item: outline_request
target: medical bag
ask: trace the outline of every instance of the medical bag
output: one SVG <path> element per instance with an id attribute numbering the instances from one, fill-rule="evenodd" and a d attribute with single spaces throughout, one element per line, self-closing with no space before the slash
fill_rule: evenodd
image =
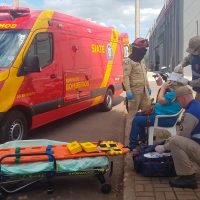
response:
<path id="1" fill-rule="evenodd" d="M 150 146 L 142 147 L 141 148 L 139 155 L 133 157 L 134 168 L 136 172 L 141 174 L 146 177 L 171 177 L 176 176 L 176 174 L 175 170 L 172 156 L 170 152 L 168 152 L 161 154 L 155 152 L 155 149 L 156 145 L 148 145 Z"/>

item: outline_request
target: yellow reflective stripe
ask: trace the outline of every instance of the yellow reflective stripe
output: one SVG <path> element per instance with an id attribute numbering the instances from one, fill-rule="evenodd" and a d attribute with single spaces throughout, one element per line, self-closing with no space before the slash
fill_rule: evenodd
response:
<path id="1" fill-rule="evenodd" d="M 0 81 L 3 81 L 8 77 L 9 73 L 9 68 L 8 70 L 1 72 L 0 73 Z"/>
<path id="2" fill-rule="evenodd" d="M 115 55 L 118 43 L 119 38 L 119 34 L 117 30 L 113 29 L 111 35 L 110 45 L 112 46 L 113 56 L 113 57 L 112 61 L 107 60 L 109 61 L 108 62 L 106 68 L 106 69 L 103 80 L 100 86 L 100 88 L 103 88 L 107 86 L 109 80 L 113 65 L 113 62 L 115 58 Z M 104 96 L 99 96 L 97 97 L 93 100 L 92 105 L 96 105 L 100 103 L 103 97 Z"/>
<path id="3" fill-rule="evenodd" d="M 54 12 L 55 11 L 50 11 L 49 10 L 41 12 L 34 24 L 28 37 L 12 67 L 10 68 L 9 72 L 9 76 L 6 80 L 1 90 L 0 91 L 0 103 L 1 101 L 0 108 L 0 112 L 5 112 L 9 110 L 13 104 L 15 100 L 17 93 L 23 82 L 24 78 L 24 76 L 17 77 L 18 69 L 20 66 L 22 62 L 23 56 L 26 53 L 27 49 L 26 50 L 27 45 L 31 43 L 32 41 L 30 40 L 33 32 L 39 29 L 48 29 L 49 25 L 48 26 L 48 21 L 52 19 Z"/>

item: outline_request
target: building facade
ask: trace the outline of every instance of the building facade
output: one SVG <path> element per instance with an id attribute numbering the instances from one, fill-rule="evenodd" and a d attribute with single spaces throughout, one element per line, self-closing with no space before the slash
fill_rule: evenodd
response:
<path id="1" fill-rule="evenodd" d="M 184 37 L 183 44 L 184 42 L 183 48 L 184 52 L 183 53 L 184 56 L 188 54 L 185 51 L 188 45 L 189 39 L 194 36 L 199 35 L 200 35 L 200 0 L 184 0 L 184 9 L 183 13 L 184 13 L 183 17 L 184 24 L 183 22 Z"/>
<path id="2" fill-rule="evenodd" d="M 194 36 L 200 34 L 200 1 L 198 0 L 167 0 L 160 14 L 156 20 L 154 27 L 151 29 L 149 39 L 150 46 L 149 51 L 149 68 L 153 71 L 157 71 L 163 66 L 169 67 L 169 71 L 172 71 L 174 67 L 180 62 L 187 53 L 184 51 L 187 47 L 189 39 Z"/>

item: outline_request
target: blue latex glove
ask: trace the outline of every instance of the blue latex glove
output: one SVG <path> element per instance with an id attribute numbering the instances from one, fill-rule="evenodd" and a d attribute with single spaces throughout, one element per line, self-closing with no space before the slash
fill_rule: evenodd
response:
<path id="1" fill-rule="evenodd" d="M 150 88 L 147 88 L 148 90 L 149 95 L 151 95 L 152 92 Z"/>
<path id="2" fill-rule="evenodd" d="M 131 92 L 127 92 L 126 95 L 128 100 L 132 100 L 134 98 L 134 94 Z"/>

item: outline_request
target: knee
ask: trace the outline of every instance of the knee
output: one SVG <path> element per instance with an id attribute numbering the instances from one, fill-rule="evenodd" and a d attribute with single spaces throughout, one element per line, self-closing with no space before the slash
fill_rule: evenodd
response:
<path id="1" fill-rule="evenodd" d="M 138 125 L 140 121 L 140 117 L 136 116 L 135 117 L 132 122 L 132 125 Z"/>

